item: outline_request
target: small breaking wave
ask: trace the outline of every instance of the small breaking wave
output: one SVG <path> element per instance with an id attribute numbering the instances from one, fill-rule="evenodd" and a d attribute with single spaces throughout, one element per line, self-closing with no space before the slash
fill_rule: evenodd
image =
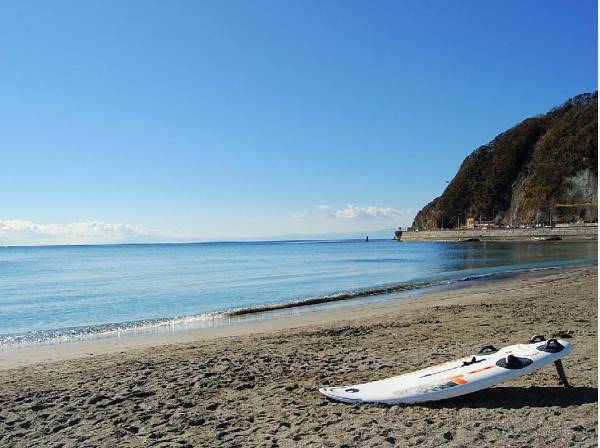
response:
<path id="1" fill-rule="evenodd" d="M 377 296 L 444 285 L 449 285 L 457 283 L 481 279 L 493 276 L 493 272 L 462 277 L 454 279 L 428 281 L 409 283 L 402 283 L 354 290 L 332 294 L 289 301 L 280 303 L 260 305 L 250 307 L 235 309 L 228 312 L 228 316 L 236 316 L 273 311 L 339 301 L 343 301 L 372 296 Z"/>
<path id="2" fill-rule="evenodd" d="M 146 319 L 120 323 L 112 323 L 48 330 L 38 330 L 17 334 L 0 335 L 0 351 L 6 351 L 7 349 L 24 347 L 36 345 L 49 345 L 76 342 L 87 340 L 138 335 L 157 332 L 172 331 L 189 327 L 204 326 L 209 327 L 211 321 L 217 321 L 226 317 L 226 313 L 220 312 L 208 313 L 170 318 Z M 206 325 L 199 325 L 202 321 Z"/>

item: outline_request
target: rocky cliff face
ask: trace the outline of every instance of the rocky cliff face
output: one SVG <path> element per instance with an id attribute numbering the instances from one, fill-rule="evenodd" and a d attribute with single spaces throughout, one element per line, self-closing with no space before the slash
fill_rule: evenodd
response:
<path id="1" fill-rule="evenodd" d="M 571 99 L 544 115 L 527 119 L 474 151 L 463 162 L 458 172 L 441 196 L 435 199 L 420 210 L 413 222 L 413 227 L 423 230 L 443 227 L 452 228 L 465 224 L 467 216 L 493 220 L 498 224 L 519 224 L 554 221 L 562 222 L 597 221 L 597 134 L 597 117 L 598 99 L 597 92 L 583 94 Z"/>

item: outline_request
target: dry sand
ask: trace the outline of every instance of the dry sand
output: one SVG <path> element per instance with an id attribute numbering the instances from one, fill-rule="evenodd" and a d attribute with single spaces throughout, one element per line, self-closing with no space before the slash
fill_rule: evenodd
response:
<path id="1" fill-rule="evenodd" d="M 473 284 L 461 289 L 435 293 L 418 299 L 298 316 L 208 331 L 185 332 L 22 351 L 2 355 L 0 375 L 0 446 L 12 447 L 159 446 L 167 447 L 218 446 L 488 446 L 492 447 L 517 446 L 597 446 L 597 266 L 524 273 L 510 279 Z M 563 361 L 573 389 L 559 387 L 553 366 L 497 387 L 452 400 L 419 406 L 350 405 L 328 401 L 317 392 L 317 386 L 357 383 L 387 377 L 467 355 L 490 343 L 499 346 L 527 340 L 534 332 L 549 335 L 558 330 L 575 330 L 574 352 Z"/>

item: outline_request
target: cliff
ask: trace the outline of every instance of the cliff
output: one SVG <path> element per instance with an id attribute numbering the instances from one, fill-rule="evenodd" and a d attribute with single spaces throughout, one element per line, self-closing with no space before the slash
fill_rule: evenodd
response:
<path id="1" fill-rule="evenodd" d="M 476 149 L 464 160 L 458 171 L 441 196 L 435 199 L 420 210 L 414 219 L 413 228 L 421 230 L 464 226 L 468 216 L 494 221 L 499 225 L 553 222 L 568 222 L 597 221 L 597 149 L 598 97 L 596 92 L 582 94 L 543 115 L 529 118 L 494 138 L 491 142 Z"/>

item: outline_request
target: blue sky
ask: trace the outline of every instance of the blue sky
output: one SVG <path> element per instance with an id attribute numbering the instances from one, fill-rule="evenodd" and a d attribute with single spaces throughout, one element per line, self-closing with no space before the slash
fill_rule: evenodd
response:
<path id="1" fill-rule="evenodd" d="M 597 89 L 597 4 L 593 1 L 505 1 L 501 2 L 355 1 L 22 1 L 0 2 L 0 243 L 97 242 L 144 239 L 198 239 L 362 231 L 409 225 L 416 211 L 440 193 L 468 153 L 526 117 L 544 112 L 576 94 Z"/>

